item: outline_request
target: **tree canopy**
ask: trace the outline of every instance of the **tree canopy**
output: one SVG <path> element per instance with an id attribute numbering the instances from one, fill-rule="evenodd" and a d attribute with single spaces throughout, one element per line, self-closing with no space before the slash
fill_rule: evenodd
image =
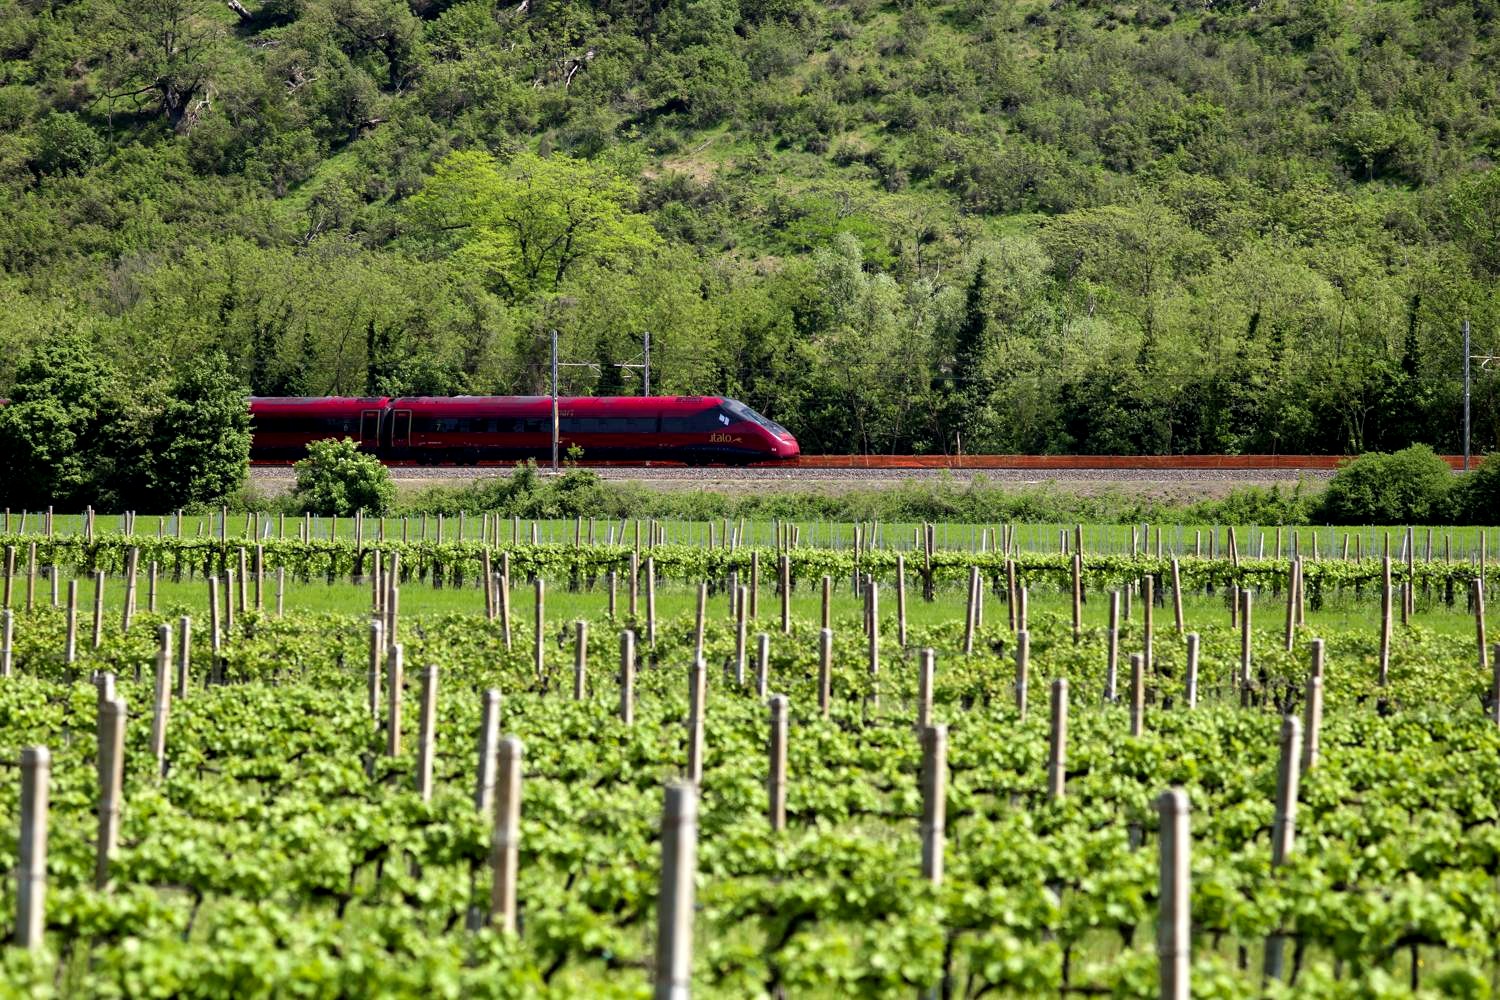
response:
<path id="1" fill-rule="evenodd" d="M 1500 354 L 1500 6 L 1361 0 L 1354 4 L 1061 0 L 1043 6 L 858 0 L 526 0 L 0 0 L 0 396 L 21 394 L 23 357 L 61 339 L 87 347 L 123 379 L 159 388 L 112 398 L 121 411 L 162 412 L 179 369 L 222 353 L 230 378 L 260 394 L 534 392 L 546 387 L 549 331 L 558 330 L 566 360 L 565 391 L 639 391 L 631 362 L 651 332 L 654 391 L 733 394 L 788 425 L 810 451 L 977 451 L 1394 451 L 1416 442 L 1458 451 L 1460 322 L 1470 320 L 1477 353 Z M 60 458 L 43 487 L 66 491 L 88 471 L 62 455 L 95 424 L 68 412 L 43 416 L 42 401 L 8 419 Z M 1475 378 L 1475 450 L 1500 448 L 1500 377 Z"/>

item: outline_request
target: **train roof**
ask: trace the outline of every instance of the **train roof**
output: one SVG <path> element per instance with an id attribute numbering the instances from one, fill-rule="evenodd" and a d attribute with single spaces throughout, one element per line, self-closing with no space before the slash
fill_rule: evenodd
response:
<path id="1" fill-rule="evenodd" d="M 333 396 L 311 397 L 260 397 L 252 396 L 249 401 L 252 414 L 268 414 L 274 412 L 289 412 L 301 415 L 356 415 L 365 410 L 386 408 L 390 401 L 390 397 L 343 397 Z"/>
<path id="2" fill-rule="evenodd" d="M 683 414 L 695 413 L 722 404 L 722 396 L 616 396 L 612 397 L 558 397 L 559 409 L 580 416 Z M 391 400 L 392 409 L 424 413 L 440 413 L 446 415 L 525 415 L 550 412 L 551 396 L 455 396 L 451 397 L 402 397 Z"/>

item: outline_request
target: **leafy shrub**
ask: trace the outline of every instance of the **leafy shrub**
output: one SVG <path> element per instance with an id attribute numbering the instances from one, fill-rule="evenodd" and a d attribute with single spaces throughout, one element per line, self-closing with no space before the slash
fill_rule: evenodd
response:
<path id="1" fill-rule="evenodd" d="M 1475 469 L 1464 476 L 1453 489 L 1454 518 L 1457 522 L 1474 525 L 1493 525 L 1500 522 L 1500 454 L 1492 454 Z"/>
<path id="2" fill-rule="evenodd" d="M 10 392 L 10 404 L 0 409 L 0 498 L 6 505 L 36 509 L 48 505 L 72 511 L 90 504 L 105 510 L 162 510 L 215 503 L 240 487 L 247 475 L 250 435 L 245 386 L 230 372 L 226 358 L 217 353 L 187 362 L 180 371 L 142 379 L 128 379 L 93 346 L 81 338 L 63 337 L 39 347 L 22 361 Z"/>
<path id="3" fill-rule="evenodd" d="M 1449 514 L 1449 496 L 1454 484 L 1450 467 L 1426 445 L 1415 445 L 1395 453 L 1365 453 L 1339 470 L 1330 482 L 1322 503 L 1323 518 L 1331 524 L 1429 524 L 1445 522 Z"/>
<path id="4" fill-rule="evenodd" d="M 37 130 L 37 151 L 35 165 L 40 174 L 64 174 L 83 171 L 98 158 L 102 150 L 102 143 L 97 133 L 77 115 L 70 112 L 53 113 L 40 123 Z"/>
<path id="5" fill-rule="evenodd" d="M 395 490 L 388 471 L 375 457 L 360 453 L 353 439 L 315 441 L 308 446 L 308 457 L 295 463 L 296 479 L 292 497 L 301 511 L 321 515 L 351 515 L 358 511 L 368 514 L 386 514 L 393 505 Z"/>

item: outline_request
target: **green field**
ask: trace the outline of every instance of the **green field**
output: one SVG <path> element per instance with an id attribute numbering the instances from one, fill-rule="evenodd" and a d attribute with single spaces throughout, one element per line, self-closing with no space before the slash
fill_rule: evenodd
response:
<path id="1" fill-rule="evenodd" d="M 849 576 L 834 588 L 828 715 L 820 709 L 819 588 L 797 587 L 786 633 L 769 572 L 739 671 L 735 620 L 721 588 L 708 599 L 703 646 L 707 680 L 691 984 L 696 996 L 899 997 L 935 987 L 953 996 L 1156 995 L 1157 795 L 1176 786 L 1190 798 L 1194 995 L 1260 997 L 1267 938 L 1282 935 L 1287 996 L 1488 996 L 1500 971 L 1500 912 L 1493 907 L 1500 742 L 1469 611 L 1420 592 L 1413 623 L 1393 625 L 1387 682 L 1381 685 L 1379 613 L 1370 589 L 1331 588 L 1284 648 L 1285 601 L 1269 589 L 1256 595 L 1248 672 L 1221 593 L 1184 586 L 1185 629 L 1201 636 L 1196 707 L 1187 706 L 1187 654 L 1168 600 L 1154 609 L 1151 670 L 1141 672 L 1141 735 L 1132 735 L 1131 657 L 1146 645 L 1140 599 L 1121 625 L 1115 701 L 1107 699 L 1107 599 L 1092 583 L 1076 642 L 1067 592 L 1039 575 L 1029 591 L 1025 685 L 1005 602 L 988 592 L 971 654 L 964 655 L 965 589 L 941 579 L 931 602 L 908 580 L 908 643 L 899 645 L 894 580 L 881 580 L 877 671 Z M 0 760 L 44 744 L 53 756 L 46 931 L 39 949 L 6 951 L 0 990 L 27 995 L 180 996 L 650 996 L 656 948 L 663 789 L 690 767 L 689 683 L 697 589 L 679 578 L 660 582 L 655 649 L 620 589 L 613 619 L 602 586 L 570 591 L 562 547 L 542 547 L 559 571 L 548 580 L 539 671 L 532 589 L 516 569 L 509 650 L 479 588 L 408 578 L 401 587 L 401 746 L 391 755 L 389 660 L 382 641 L 381 689 L 371 712 L 368 633 L 373 587 L 292 577 L 283 609 L 237 613 L 214 663 L 203 579 L 161 582 L 153 615 L 143 587 L 129 632 L 121 633 L 123 580 L 107 578 L 100 647 L 92 645 L 93 579 L 81 583 L 77 660 L 65 662 L 66 616 L 43 587 L 36 608 L 14 614 L 13 675 L 0 682 Z M 492 817 L 475 808 L 483 689 L 500 691 L 500 731 L 524 741 L 516 934 L 489 927 Z M 1326 642 L 1319 760 L 1303 778 L 1293 852 L 1273 868 L 1270 841 L 1282 714 L 1304 717 L 1310 646 Z M 126 708 L 123 811 L 106 887 L 96 886 L 99 696 L 89 678 L 109 671 Z M 935 649 L 932 720 L 947 725 L 944 870 L 940 883 L 923 873 L 918 649 Z M 169 701 L 161 777 L 153 745 L 157 625 L 193 615 L 193 654 L 184 696 Z M 756 632 L 769 635 L 766 691 L 790 699 L 785 830 L 767 822 L 767 708 L 757 689 Z M 1058 677 L 1070 684 L 1065 796 L 1049 795 L 1049 686 Z M 430 797 L 418 793 L 423 668 L 438 668 Z M 641 638 L 632 723 L 622 721 L 617 632 L 632 626 Z M 19 783 L 0 790 L 0 856 L 18 865 Z M 574 619 L 590 623 L 582 699 L 576 698 Z M 5 879 L 0 912 L 15 913 L 18 882 Z M 1158 563 L 1111 564 L 1127 580 Z M 687 566 L 684 546 L 657 550 Z M 276 557 L 313 556 L 288 542 Z"/>

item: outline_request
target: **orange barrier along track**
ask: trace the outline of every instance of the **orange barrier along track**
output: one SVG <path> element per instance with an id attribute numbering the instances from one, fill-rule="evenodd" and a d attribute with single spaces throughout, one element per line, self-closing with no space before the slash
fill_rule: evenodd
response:
<path id="1" fill-rule="evenodd" d="M 1332 470 L 1352 460 L 1352 456 L 1312 455 L 1182 455 L 1160 456 L 1074 455 L 988 455 L 944 456 L 804 455 L 790 461 L 775 463 L 756 463 L 762 467 L 785 467 L 827 469 L 889 469 L 1026 470 L 1046 471 L 1069 470 Z M 1442 456 L 1453 469 L 1462 469 L 1462 456 Z"/>

